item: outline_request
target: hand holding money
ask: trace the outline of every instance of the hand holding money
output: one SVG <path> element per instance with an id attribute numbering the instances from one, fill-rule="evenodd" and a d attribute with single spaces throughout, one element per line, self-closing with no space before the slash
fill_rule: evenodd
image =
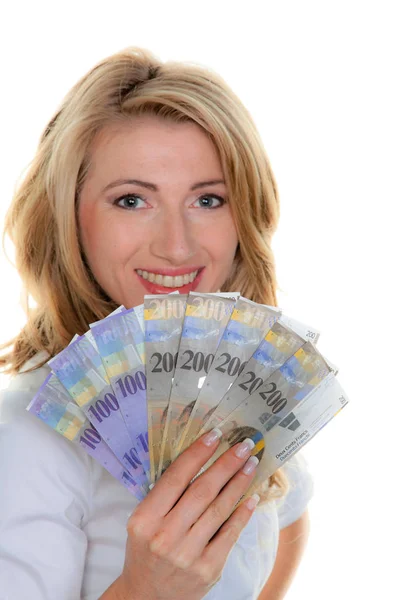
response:
<path id="1" fill-rule="evenodd" d="M 275 471 L 327 424 L 348 402 L 346 395 L 336 378 L 337 370 L 315 347 L 320 333 L 312 327 L 288 317 L 275 307 L 260 305 L 238 295 L 188 293 L 146 296 L 144 306 L 128 310 L 122 307 L 104 319 L 92 324 L 90 331 L 73 339 L 70 345 L 48 362 L 54 374 L 48 377 L 27 409 L 68 439 L 78 444 L 124 485 L 141 502 L 154 485 L 168 469 L 194 441 L 217 426 L 221 432 L 221 442 L 211 457 L 201 464 L 201 473 L 211 469 L 223 454 L 247 438 L 251 439 L 253 460 L 261 463 L 252 485 L 245 498 L 266 484 Z"/>
<path id="2" fill-rule="evenodd" d="M 219 579 L 228 555 L 251 516 L 258 500 L 257 496 L 252 497 L 235 509 L 235 505 L 245 493 L 253 481 L 258 459 L 249 456 L 254 445 L 251 441 L 238 444 L 227 451 L 204 473 L 192 481 L 201 468 L 212 456 L 219 445 L 219 430 L 213 430 L 197 440 L 172 463 L 131 516 L 127 526 L 128 538 L 124 571 L 115 584 L 123 598 L 157 598 L 165 600 L 200 600 Z"/>

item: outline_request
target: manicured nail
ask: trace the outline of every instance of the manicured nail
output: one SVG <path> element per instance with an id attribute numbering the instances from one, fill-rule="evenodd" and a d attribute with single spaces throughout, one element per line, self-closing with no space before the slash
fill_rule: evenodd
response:
<path id="1" fill-rule="evenodd" d="M 255 506 L 256 507 L 260 500 L 260 496 L 257 494 L 253 494 L 245 503 L 248 509 L 250 510 L 254 510 Z"/>
<path id="2" fill-rule="evenodd" d="M 252 449 L 254 448 L 255 444 L 253 440 L 249 438 L 247 438 L 236 448 L 235 453 L 235 455 L 239 458 L 245 458 L 247 454 L 249 454 Z"/>
<path id="3" fill-rule="evenodd" d="M 215 428 L 212 430 L 204 436 L 202 441 L 206 446 L 210 446 L 214 444 L 215 442 L 221 438 L 223 434 L 221 430 L 217 428 Z"/>
<path id="4" fill-rule="evenodd" d="M 247 475 L 251 474 L 259 463 L 259 459 L 255 456 L 250 456 L 250 457 L 245 464 L 242 469 L 243 473 Z"/>

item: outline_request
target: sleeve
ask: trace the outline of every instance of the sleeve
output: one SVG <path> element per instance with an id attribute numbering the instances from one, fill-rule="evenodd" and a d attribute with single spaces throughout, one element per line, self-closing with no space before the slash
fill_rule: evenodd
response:
<path id="1" fill-rule="evenodd" d="M 277 509 L 279 524 L 279 528 L 282 529 L 290 525 L 300 518 L 305 511 L 309 501 L 313 494 L 313 481 L 307 467 L 307 463 L 303 455 L 298 452 L 285 463 L 282 468 L 288 478 L 289 484 L 289 490 L 287 494 L 281 501 L 277 500 Z"/>
<path id="2" fill-rule="evenodd" d="M 0 405 L 0 598 L 19 600 L 76 600 L 80 598 L 87 546 L 87 540 L 82 528 L 89 514 L 91 494 L 90 485 L 90 461 L 83 451 L 25 410 L 32 396 L 25 392 L 9 391 L 4 394 Z"/>

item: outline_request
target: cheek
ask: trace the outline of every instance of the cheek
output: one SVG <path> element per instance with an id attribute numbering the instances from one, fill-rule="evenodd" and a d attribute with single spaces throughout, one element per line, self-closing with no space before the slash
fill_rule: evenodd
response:
<path id="1" fill-rule="evenodd" d="M 93 211 L 91 207 L 83 205 L 80 208 L 78 213 L 82 246 L 90 268 L 98 281 L 104 285 L 104 277 L 109 270 L 110 264 L 114 263 L 118 260 L 117 256 L 121 249 L 121 246 L 117 245 L 115 232 L 107 217 L 103 214 Z"/>
<path id="2" fill-rule="evenodd" d="M 119 228 L 116 229 L 116 225 L 108 215 L 99 211 L 94 211 L 89 206 L 82 205 L 79 210 L 79 219 L 81 239 L 84 251 L 90 263 L 94 265 L 112 261 L 116 254 L 121 253 L 125 245 L 125 238 L 124 231 Z"/>
<path id="3" fill-rule="evenodd" d="M 238 244 L 238 237 L 236 229 L 233 221 L 231 219 L 224 230 L 224 235 L 219 236 L 218 240 L 221 253 L 222 254 L 224 253 L 228 262 L 232 262 L 234 258 Z"/>
<path id="4" fill-rule="evenodd" d="M 89 206 L 85 203 L 81 202 L 78 207 L 78 220 L 80 236 L 81 241 L 84 248 L 85 252 L 90 248 L 90 243 L 94 235 L 96 228 L 93 227 L 93 215 L 91 210 Z"/>
<path id="5" fill-rule="evenodd" d="M 219 231 L 217 234 L 210 237 L 210 243 L 212 244 L 213 248 L 212 252 L 215 259 L 226 276 L 229 272 L 235 256 L 238 243 L 238 239 L 235 227 L 234 227 L 233 223 L 228 223 L 226 227 Z"/>

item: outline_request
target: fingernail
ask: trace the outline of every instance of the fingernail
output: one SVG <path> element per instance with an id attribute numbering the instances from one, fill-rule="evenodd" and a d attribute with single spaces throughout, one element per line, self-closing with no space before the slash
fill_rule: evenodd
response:
<path id="1" fill-rule="evenodd" d="M 251 456 L 247 461 L 241 470 L 247 475 L 251 474 L 259 463 L 259 459 L 255 456 Z"/>
<path id="2" fill-rule="evenodd" d="M 215 428 L 212 430 L 204 436 L 202 441 L 206 446 L 210 446 L 214 444 L 215 442 L 221 438 L 223 434 L 221 430 L 217 428 Z"/>
<path id="3" fill-rule="evenodd" d="M 245 503 L 248 509 L 250 510 L 254 510 L 255 506 L 256 507 L 260 500 L 260 496 L 257 494 L 253 494 Z"/>
<path id="4" fill-rule="evenodd" d="M 235 454 L 238 458 L 245 458 L 248 453 L 254 448 L 255 444 L 253 440 L 249 438 L 246 438 L 240 445 L 236 447 Z"/>

